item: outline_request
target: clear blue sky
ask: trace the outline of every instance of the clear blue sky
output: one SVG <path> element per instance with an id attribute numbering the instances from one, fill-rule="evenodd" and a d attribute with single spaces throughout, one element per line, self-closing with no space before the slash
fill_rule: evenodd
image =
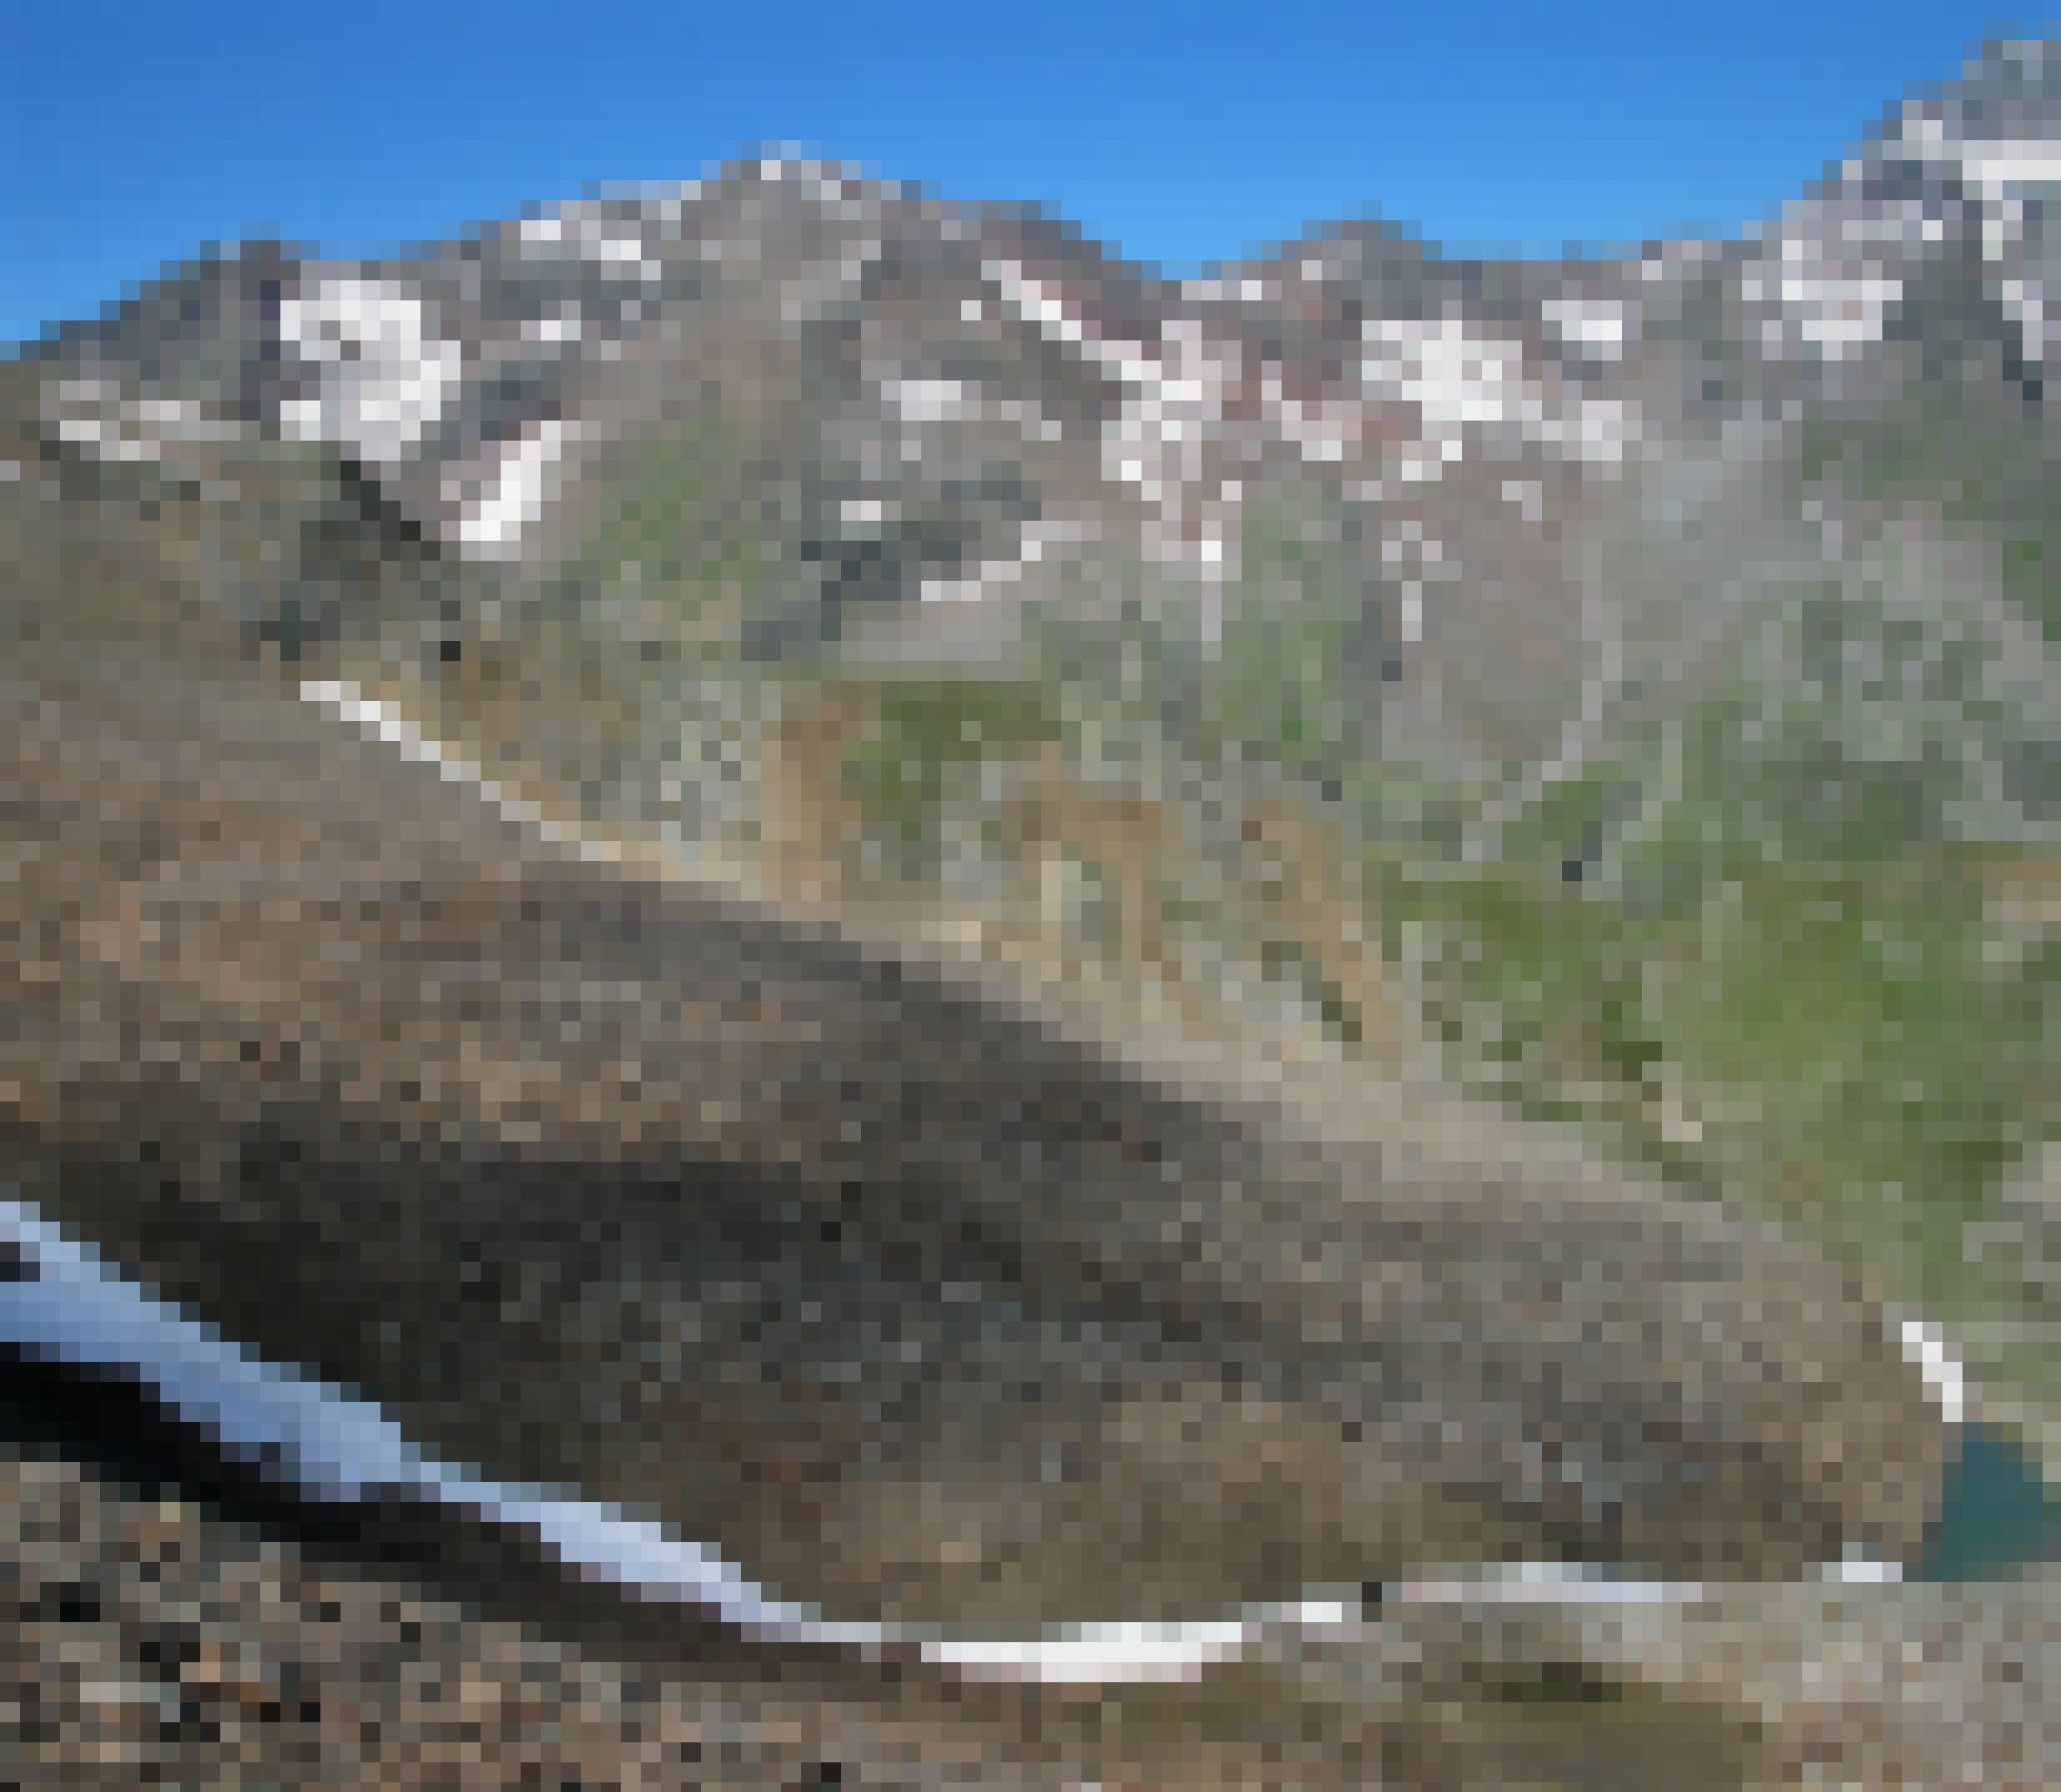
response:
<path id="1" fill-rule="evenodd" d="M 689 179 L 755 143 L 789 143 L 957 199 L 1037 200 L 1137 257 L 1180 273 L 1325 219 L 1376 211 L 1455 247 L 1604 246 L 1685 228 L 1733 230 L 1789 198 L 1911 85 L 1950 76 L 1986 36 L 2049 31 L 2053 22 L 1940 0 L 1736 2 L 1707 9 L 1642 3 L 1318 6 L 1286 0 L 1237 4 L 846 5 L 397 4 L 24 4 L 8 7 L 0 63 L 0 342 L 82 313 L 210 242 L 265 232 L 348 252 L 428 238 L 602 183 Z"/>

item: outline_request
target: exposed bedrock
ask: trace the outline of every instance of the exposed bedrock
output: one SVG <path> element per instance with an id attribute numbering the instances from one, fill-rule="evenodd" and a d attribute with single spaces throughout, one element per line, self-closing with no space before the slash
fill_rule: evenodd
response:
<path id="1" fill-rule="evenodd" d="M 789 1592 L 847 1611 L 992 1619 L 1168 1613 L 1432 1562 L 1568 1554 L 1718 1578 L 1787 1576 L 1849 1549 L 1910 1557 L 1935 1496 L 1948 1436 L 1873 1299 L 1798 1244 L 1534 1131 L 1410 1088 L 1336 1085 L 1307 1101 L 1253 1069 L 1203 1078 L 1080 1037 L 964 975 L 524 837 L 471 795 L 277 693 L 103 664 L 74 679 L 13 683 L 0 716 L 16 989 L 0 1060 L 2 1178 L 235 1338 L 372 1393 L 433 1447 L 501 1476 L 561 1483 L 662 1514 Z"/>

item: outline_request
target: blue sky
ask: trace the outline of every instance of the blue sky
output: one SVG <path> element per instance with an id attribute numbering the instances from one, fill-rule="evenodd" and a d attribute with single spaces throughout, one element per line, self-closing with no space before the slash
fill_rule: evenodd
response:
<path id="1" fill-rule="evenodd" d="M 791 144 L 955 198 L 1038 201 L 1131 254 L 1179 273 L 1329 219 L 1376 211 L 1455 247 L 1595 248 L 1685 229 L 1733 230 L 1789 198 L 1911 85 L 1950 76 L 1986 36 L 2051 31 L 2053 21 L 1936 0 L 1681 8 L 1650 4 L 1323 6 L 1272 0 L 1227 5 L 874 6 L 397 5 L 381 0 L 336 6 L 202 3 L 11 7 L 0 66 L 0 341 L 82 313 L 212 241 L 264 232 L 350 253 L 426 238 L 610 182 L 686 179 L 756 143 Z"/>

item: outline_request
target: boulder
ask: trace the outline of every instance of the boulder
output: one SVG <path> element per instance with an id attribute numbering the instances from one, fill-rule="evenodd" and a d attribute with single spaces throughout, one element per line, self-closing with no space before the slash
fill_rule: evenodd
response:
<path id="1" fill-rule="evenodd" d="M 0 1058 L 0 1179 L 231 1337 L 376 1397 L 430 1447 L 493 1474 L 629 1504 L 716 1544 L 783 1591 L 848 1613 L 992 1622 L 1175 1613 L 1442 1561 L 1568 1555 L 1717 1578 L 1784 1577 L 1849 1551 L 1911 1557 L 1936 1495 L 1948 1433 L 1867 1293 L 1790 1239 L 1534 1130 L 1412 1087 L 1182 1058 L 1160 1043 L 1093 1037 L 965 969 L 543 840 L 444 774 L 325 719 L 287 690 L 108 651 L 80 666 L 17 665 L 0 715 L 15 988 Z"/>

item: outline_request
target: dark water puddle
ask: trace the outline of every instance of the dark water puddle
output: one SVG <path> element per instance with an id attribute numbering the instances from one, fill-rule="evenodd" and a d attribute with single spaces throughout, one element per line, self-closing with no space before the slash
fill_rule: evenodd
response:
<path id="1" fill-rule="evenodd" d="M 2015 1437 L 1995 1427 L 1970 1422 L 1962 1428 L 1961 1447 L 1945 1478 L 1940 1512 L 1925 1536 L 1922 1556 L 1909 1578 L 1937 1582 L 2006 1578 L 2028 1567 L 2061 1561 L 2061 1496 L 2044 1484 L 2035 1459 Z"/>

